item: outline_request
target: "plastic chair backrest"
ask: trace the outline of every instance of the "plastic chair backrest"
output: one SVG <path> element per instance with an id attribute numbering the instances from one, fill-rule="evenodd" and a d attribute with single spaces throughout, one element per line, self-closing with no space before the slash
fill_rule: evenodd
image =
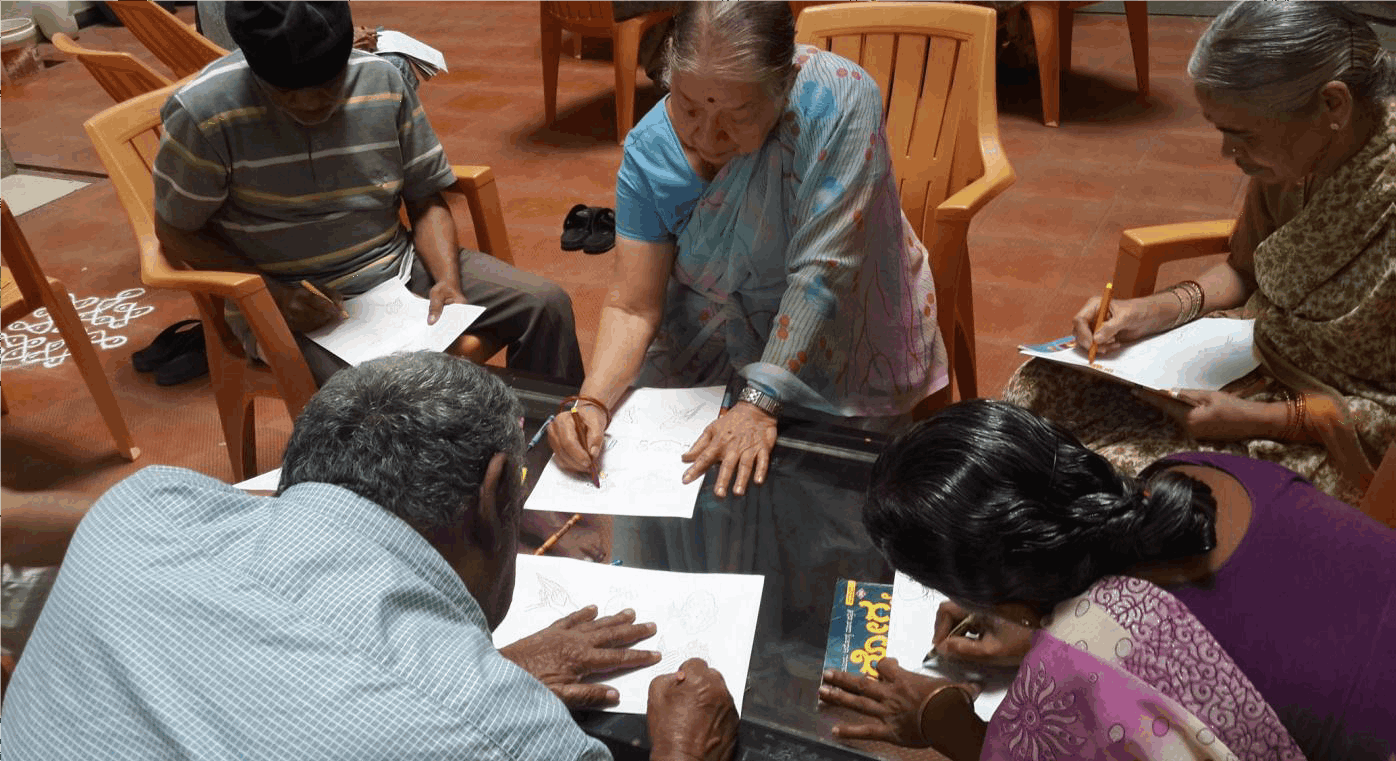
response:
<path id="1" fill-rule="evenodd" d="M 985 173 L 980 151 L 981 136 L 991 136 L 997 146 L 997 115 L 995 102 L 993 46 L 996 15 L 989 9 L 957 4 L 929 3 L 861 2 L 824 5 L 805 9 L 798 18 L 796 39 L 858 62 L 877 82 L 882 91 L 884 119 L 903 210 L 923 243 L 933 246 L 931 231 L 936 206 Z"/>
<path id="2" fill-rule="evenodd" d="M 174 72 L 176 78 L 184 78 L 200 70 L 208 64 L 229 52 L 204 37 L 179 19 L 150 0 L 108 0 L 107 5 L 130 32 L 154 55 Z"/>
<path id="3" fill-rule="evenodd" d="M 110 52 L 81 47 L 66 35 L 58 33 L 52 36 L 52 43 L 62 52 L 76 57 L 92 75 L 103 89 L 118 103 L 134 97 L 172 84 L 169 80 L 130 54 L 121 52 Z"/>
<path id="4" fill-rule="evenodd" d="M 152 135 L 158 140 L 162 130 L 160 112 L 164 103 L 181 85 L 177 83 L 129 99 L 94 116 L 85 122 L 84 127 L 108 172 L 109 177 L 126 212 L 138 240 L 154 236 L 154 187 L 153 176 L 154 156 L 145 156 L 138 147 L 140 142 Z"/>
<path id="5" fill-rule="evenodd" d="M 544 12 L 564 22 L 590 22 L 594 24 L 610 24 L 614 22 L 614 14 L 611 2 L 589 2 L 562 1 L 558 2 L 541 2 Z"/>

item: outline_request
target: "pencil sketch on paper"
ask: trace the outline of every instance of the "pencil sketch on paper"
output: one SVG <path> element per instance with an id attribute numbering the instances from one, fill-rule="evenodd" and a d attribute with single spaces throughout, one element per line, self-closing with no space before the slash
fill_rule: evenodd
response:
<path id="1" fill-rule="evenodd" d="M 528 609 L 549 608 L 564 614 L 570 613 L 582 607 L 573 601 L 566 588 L 558 582 L 541 574 L 537 574 L 538 588 L 537 602 Z"/>
<path id="2" fill-rule="evenodd" d="M 607 433 L 607 443 L 599 464 L 600 489 L 584 474 L 568 473 L 557 466 L 555 459 L 547 464 L 526 504 L 527 509 L 556 510 L 564 502 L 573 512 L 664 517 L 691 517 L 701 481 L 683 484 L 683 476 L 689 466 L 681 459 L 712 419 L 718 416 L 722 387 L 690 389 L 633 389 L 619 405 Z"/>
<path id="3" fill-rule="evenodd" d="M 694 574 L 605 565 L 559 557 L 523 555 L 517 557 L 517 580 L 509 613 L 494 631 L 494 645 L 504 647 L 532 634 L 588 604 L 598 604 L 598 616 L 611 615 L 627 608 L 634 610 L 637 622 L 654 622 L 656 634 L 637 644 L 638 648 L 660 652 L 659 664 L 616 675 L 606 674 L 600 681 L 616 688 L 621 694 L 620 703 L 608 711 L 643 714 L 646 709 L 649 682 L 658 675 L 671 673 L 690 658 L 701 657 L 724 676 L 740 711 L 764 580 L 759 576 L 710 573 Z"/>

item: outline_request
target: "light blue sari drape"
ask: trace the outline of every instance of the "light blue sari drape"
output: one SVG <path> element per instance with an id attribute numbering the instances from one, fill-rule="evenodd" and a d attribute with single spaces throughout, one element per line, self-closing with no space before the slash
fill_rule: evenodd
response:
<path id="1" fill-rule="evenodd" d="M 677 237 L 677 252 L 659 335 L 651 348 L 638 385 L 672 386 L 723 382 L 735 371 L 787 402 L 838 416 L 889 416 L 902 414 L 947 383 L 944 345 L 936 321 L 935 291 L 926 251 L 902 215 L 881 118 L 881 97 L 873 80 L 851 61 L 803 46 L 797 53 L 800 69 L 786 112 L 759 151 L 732 159 L 708 185 Z"/>

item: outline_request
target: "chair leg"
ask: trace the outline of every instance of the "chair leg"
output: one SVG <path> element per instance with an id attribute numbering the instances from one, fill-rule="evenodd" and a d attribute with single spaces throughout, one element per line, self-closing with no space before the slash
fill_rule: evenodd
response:
<path id="1" fill-rule="evenodd" d="M 1070 73 L 1072 69 L 1071 53 L 1074 24 L 1074 8 L 1063 2 L 1058 8 L 1057 27 L 1058 47 L 1059 55 L 1058 62 L 1060 75 L 1063 76 Z"/>
<path id="2" fill-rule="evenodd" d="M 615 24 L 613 57 L 615 70 L 615 85 L 617 132 L 617 142 L 623 144 L 626 136 L 634 123 L 635 91 L 636 85 L 639 47 L 644 18 L 637 18 Z"/>
<path id="3" fill-rule="evenodd" d="M 0 386 L 0 415 L 8 414 L 8 406 L 7 401 L 4 395 L 2 386 Z"/>
<path id="4" fill-rule="evenodd" d="M 1148 32 L 1148 15 L 1147 2 L 1138 1 L 1124 2 L 1127 25 L 1129 32 L 1135 69 L 1138 95 L 1141 102 L 1149 93 L 1149 55 Z"/>
<path id="5" fill-rule="evenodd" d="M 562 27 L 544 10 L 540 10 L 541 53 L 543 72 L 543 89 L 546 123 L 551 124 L 556 120 L 558 79 L 561 51 Z"/>
<path id="6" fill-rule="evenodd" d="M 1037 52 L 1044 123 L 1048 126 L 1059 127 L 1060 59 L 1061 61 L 1059 22 L 1060 6 L 1055 2 L 1031 0 L 1025 6 L 1029 16 Z"/>
<path id="7" fill-rule="evenodd" d="M 55 281 L 49 280 L 52 291 L 58 303 L 45 305 L 64 340 L 68 351 L 73 358 L 121 455 L 130 462 L 136 460 L 140 453 L 127 426 L 111 386 L 84 326 L 72 305 L 68 291 Z"/>
<path id="8" fill-rule="evenodd" d="M 977 365 L 972 290 L 972 278 L 967 246 L 961 252 L 962 260 L 957 290 L 955 347 L 947 347 L 947 351 L 956 351 L 956 379 L 960 392 L 960 400 L 978 398 L 977 381 Z"/>

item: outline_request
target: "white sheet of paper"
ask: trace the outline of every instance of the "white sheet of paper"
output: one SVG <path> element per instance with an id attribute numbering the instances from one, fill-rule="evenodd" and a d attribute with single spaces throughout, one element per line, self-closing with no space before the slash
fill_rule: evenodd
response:
<path id="1" fill-rule="evenodd" d="M 688 467 L 680 458 L 719 414 L 724 387 L 713 387 L 678 389 L 639 388 L 632 390 L 615 410 L 601 453 L 599 490 L 585 474 L 566 473 L 550 458 L 526 504 L 527 509 L 598 514 L 691 518 L 703 479 L 684 485 L 681 476 Z M 572 425 L 569 414 L 559 414 L 551 425 Z"/>
<path id="2" fill-rule="evenodd" d="M 278 488 L 281 472 L 281 468 L 277 468 L 270 471 L 238 483 L 233 485 L 237 488 L 249 491 L 274 491 Z"/>
<path id="3" fill-rule="evenodd" d="M 919 673 L 937 677 L 960 678 L 962 674 L 945 672 L 923 665 L 924 656 L 934 647 L 935 620 L 938 608 L 948 597 L 935 590 L 924 586 L 898 571 L 894 577 L 892 606 L 888 633 L 887 656 L 896 658 L 902 667 Z M 975 712 L 987 722 L 1006 696 L 1010 682 L 1006 674 L 996 674 L 996 678 L 983 683 L 984 690 L 975 701 Z"/>
<path id="4" fill-rule="evenodd" d="M 448 71 L 443 54 L 436 49 L 400 32 L 391 30 L 385 30 L 377 33 L 377 39 L 375 53 L 399 53 L 416 59 L 443 72 Z"/>
<path id="5" fill-rule="evenodd" d="M 764 579 L 761 575 L 679 573 L 606 565 L 565 558 L 522 554 L 518 556 L 516 583 L 509 613 L 493 633 L 494 644 L 501 648 L 551 625 L 556 620 L 587 605 L 596 604 L 602 617 L 630 608 L 636 611 L 638 622 L 655 622 L 657 633 L 635 647 L 662 652 L 663 659 L 653 666 L 600 680 L 620 692 L 619 705 L 604 710 L 620 713 L 646 714 L 649 683 L 657 676 L 674 672 L 687 658 L 700 657 L 722 674 L 739 713 L 742 708 Z"/>
<path id="6" fill-rule="evenodd" d="M 1020 353 L 1097 371 L 1154 390 L 1163 391 L 1178 389 L 1216 390 L 1254 370 L 1259 364 L 1253 345 L 1254 319 L 1206 318 L 1130 344 L 1109 357 L 1098 357 L 1094 366 L 1089 364 L 1087 354 L 1076 349 L 1070 336 L 1043 344 L 1020 346 Z"/>
<path id="7" fill-rule="evenodd" d="M 400 351 L 428 350 L 441 351 L 449 347 L 484 311 L 482 306 L 451 304 L 445 306 L 436 324 L 428 325 L 429 300 L 411 293 L 401 279 L 391 279 L 362 294 L 345 300 L 344 307 L 349 317 L 305 334 L 314 342 L 354 366 L 370 360 Z"/>

